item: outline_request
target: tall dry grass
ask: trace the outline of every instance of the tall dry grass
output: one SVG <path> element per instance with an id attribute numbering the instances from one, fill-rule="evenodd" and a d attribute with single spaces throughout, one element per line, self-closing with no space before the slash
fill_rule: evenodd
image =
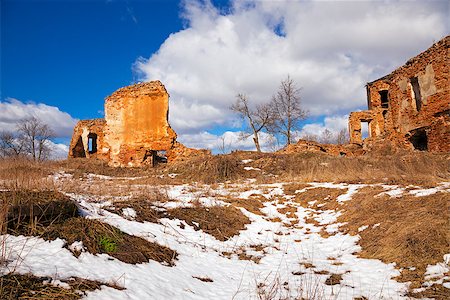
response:
<path id="1" fill-rule="evenodd" d="M 398 267 L 402 269 L 402 275 L 396 280 L 404 282 L 411 282 L 411 288 L 419 288 L 424 280 L 424 274 L 428 265 L 434 265 L 442 261 L 444 255 L 450 251 L 450 209 L 449 194 L 445 192 L 439 192 L 430 195 L 419 197 L 409 194 L 405 194 L 399 197 L 391 197 L 385 194 L 379 194 L 385 191 L 382 187 L 365 187 L 352 197 L 351 201 L 345 202 L 341 207 L 342 214 L 338 217 L 338 222 L 345 224 L 341 228 L 346 233 L 361 236 L 360 243 L 362 250 L 360 254 L 363 258 L 379 259 L 387 263 L 395 262 Z M 369 226 L 364 231 L 358 230 L 363 226 Z"/>
<path id="2" fill-rule="evenodd" d="M 178 173 L 187 181 L 197 181 L 207 183 L 212 183 L 243 179 L 251 177 L 256 179 L 261 183 L 280 181 L 310 182 L 314 181 L 327 182 L 369 183 L 414 184 L 425 186 L 433 186 L 440 182 L 450 180 L 450 154 L 436 154 L 424 152 L 415 152 L 399 153 L 387 155 L 371 154 L 355 157 L 340 157 L 318 152 L 310 152 L 283 154 L 277 153 L 257 153 L 245 152 L 245 156 L 240 152 L 216 156 L 206 161 L 195 158 L 181 163 L 167 166 L 171 172 Z M 260 169 L 262 171 L 245 171 L 244 166 Z M 244 165 L 242 162 L 242 158 L 254 160 Z"/>
<path id="3" fill-rule="evenodd" d="M 281 155 L 268 155 L 268 157 L 255 161 L 253 164 L 265 171 L 279 176 L 279 179 L 293 180 L 306 182 L 315 181 L 352 182 L 361 182 L 370 183 L 381 182 L 394 184 L 399 183 L 406 183 L 426 185 L 435 185 L 436 183 L 450 179 L 450 155 L 443 155 L 419 152 L 403 154 L 394 154 L 389 156 L 367 155 L 356 157 L 340 157 L 317 153 L 309 152 L 311 153 L 304 153 Z"/>

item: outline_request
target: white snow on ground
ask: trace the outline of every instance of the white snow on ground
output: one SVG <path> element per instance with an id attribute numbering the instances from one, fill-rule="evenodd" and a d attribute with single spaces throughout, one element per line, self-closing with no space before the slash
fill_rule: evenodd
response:
<path id="1" fill-rule="evenodd" d="M 132 219 L 136 218 L 137 215 L 135 210 L 131 208 L 125 208 L 123 209 L 122 210 L 122 214 L 127 218 Z"/>
<path id="2" fill-rule="evenodd" d="M 244 167 L 244 170 L 250 171 L 253 170 L 257 171 L 261 171 L 261 169 L 252 167 Z"/>
<path id="3" fill-rule="evenodd" d="M 434 284 L 443 284 L 444 286 L 445 287 L 450 289 L 450 276 L 446 276 L 450 271 L 450 254 L 446 254 L 443 258 L 443 262 L 440 262 L 435 265 L 428 265 L 428 266 L 425 273 L 425 277 L 426 283 L 425 281 L 424 286 L 430 286 Z"/>
<path id="4" fill-rule="evenodd" d="M 408 286 L 392 279 L 400 273 L 392 264 L 386 264 L 378 260 L 358 258 L 357 254 L 361 249 L 357 244 L 359 237 L 339 233 L 336 220 L 339 215 L 336 211 L 305 208 L 295 203 L 293 196 L 284 195 L 283 184 L 256 185 L 250 181 L 247 185 L 219 185 L 216 189 L 206 186 L 177 185 L 165 189 L 171 201 L 160 204 L 167 207 L 191 206 L 193 202 L 199 202 L 206 206 L 227 204 L 217 199 L 215 195 L 228 195 L 247 199 L 252 194 L 262 195 L 267 199 L 262 210 L 267 216 L 256 215 L 242 208 L 240 209 L 251 221 L 241 233 L 224 242 L 219 241 L 202 231 L 198 231 L 181 220 L 161 219 L 159 224 L 146 222 L 142 223 L 132 220 L 137 213 L 130 208 L 123 211 L 127 219 L 103 209 L 109 202 L 101 203 L 97 199 L 82 195 L 69 194 L 87 217 L 97 219 L 117 227 L 123 231 L 169 247 L 178 252 L 178 259 L 173 267 L 163 265 L 154 261 L 136 265 L 127 264 L 104 254 L 95 256 L 85 251 L 77 258 L 64 247 L 64 241 L 59 239 L 49 242 L 36 237 L 29 237 L 5 235 L 0 237 L 7 264 L 0 272 L 4 274 L 12 271 L 52 277 L 52 284 L 58 284 L 59 280 L 74 276 L 116 284 L 126 289 L 122 291 L 107 287 L 88 293 L 87 299 L 259 299 L 257 294 L 274 288 L 284 295 L 294 298 L 309 297 L 315 290 L 319 299 L 351 299 L 362 296 L 372 299 L 403 299 Z M 326 187 L 347 189 L 346 193 L 338 197 L 338 201 L 351 201 L 351 196 L 366 185 L 356 184 L 310 183 L 314 187 Z M 443 280 L 441 275 L 448 269 L 448 262 L 427 268 L 429 279 Z M 249 260 L 239 260 L 236 254 L 226 258 L 222 252 L 236 253 L 238 249 L 244 249 L 248 254 L 261 258 L 258 264 Z M 341 284 L 332 286 L 324 284 L 329 275 L 321 275 L 320 270 L 342 275 Z M 292 226 L 292 218 L 277 210 L 287 205 L 295 206 L 298 223 Z M 322 228 L 335 235 L 323 238 L 319 233 Z M 73 243 L 70 248 L 83 250 L 83 243 Z M 204 282 L 193 277 L 211 278 L 214 282 Z M 308 223 L 306 219 L 313 217 L 319 225 Z M 256 251 L 252 245 L 262 245 L 263 251 Z M 396 186 L 388 186 L 386 190 L 395 191 Z M 392 192 L 390 196 L 397 196 L 399 192 Z M 417 192 L 418 197 L 425 192 Z M 278 217 L 280 221 L 271 220 Z"/>

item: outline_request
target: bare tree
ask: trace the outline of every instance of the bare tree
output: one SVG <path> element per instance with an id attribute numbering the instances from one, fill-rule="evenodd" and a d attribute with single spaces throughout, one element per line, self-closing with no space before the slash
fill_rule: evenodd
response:
<path id="1" fill-rule="evenodd" d="M 276 94 L 272 98 L 270 106 L 271 108 L 271 113 L 273 117 L 273 121 L 270 125 L 270 132 L 276 134 L 280 134 L 286 138 L 286 144 L 288 145 L 293 142 L 293 131 L 298 130 L 300 120 L 306 119 L 307 115 L 307 111 L 303 109 L 301 105 L 300 90 L 289 75 L 286 79 L 282 81 Z"/>
<path id="2" fill-rule="evenodd" d="M 55 136 L 52 130 L 49 126 L 38 119 L 34 117 L 27 119 L 18 122 L 17 129 L 24 142 L 24 148 L 28 154 L 32 157 L 33 160 L 41 161 L 48 157 L 51 151 L 49 144 L 51 138 Z"/>
<path id="3" fill-rule="evenodd" d="M 8 157 L 15 156 L 17 157 L 23 154 L 24 148 L 24 143 L 22 137 L 18 136 L 14 136 L 14 134 L 10 132 L 4 131 L 0 133 L 0 155 L 4 157 Z"/>
<path id="4" fill-rule="evenodd" d="M 231 142 L 228 142 L 226 137 L 225 135 L 221 135 L 223 136 L 219 137 L 218 149 L 222 154 L 226 154 L 231 148 Z"/>
<path id="5" fill-rule="evenodd" d="M 348 130 L 344 129 L 342 129 L 337 133 L 336 140 L 336 144 L 340 145 L 345 144 L 347 144 L 349 141 L 349 134 Z"/>
<path id="6" fill-rule="evenodd" d="M 268 104 L 256 105 L 255 109 L 250 108 L 248 97 L 243 94 L 238 94 L 236 98 L 236 102 L 230 107 L 231 110 L 239 114 L 242 119 L 247 121 L 249 127 L 245 130 L 251 132 L 247 135 L 245 135 L 241 138 L 246 138 L 253 135 L 253 139 L 257 151 L 261 153 L 261 149 L 258 136 L 259 132 L 268 126 L 271 121 L 271 110 Z"/>
<path id="7" fill-rule="evenodd" d="M 325 129 L 322 133 L 320 138 L 320 142 L 324 144 L 328 144 L 333 143 L 333 135 L 331 131 L 329 129 L 325 128 Z"/>

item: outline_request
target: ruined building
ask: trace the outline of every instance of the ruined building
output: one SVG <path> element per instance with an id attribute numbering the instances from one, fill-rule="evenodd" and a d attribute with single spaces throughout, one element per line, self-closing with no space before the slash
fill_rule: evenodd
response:
<path id="1" fill-rule="evenodd" d="M 78 122 L 74 129 L 69 151 L 69 158 L 85 157 L 106 160 L 111 166 L 139 166 L 147 164 L 153 165 L 159 161 L 164 162 L 176 159 L 184 155 L 191 154 L 199 151 L 187 148 L 176 141 L 177 135 L 168 123 L 169 96 L 163 84 L 157 80 L 152 82 L 140 83 L 119 89 L 105 99 L 105 119 L 82 120 Z"/>
<path id="2" fill-rule="evenodd" d="M 450 36 L 447 36 L 423 52 L 407 61 L 406 64 L 389 74 L 366 85 L 368 110 L 351 113 L 349 119 L 350 142 L 366 146 L 388 141 L 398 147 L 410 149 L 425 150 L 436 152 L 450 152 L 450 115 L 449 50 Z M 361 125 L 364 121 L 368 123 L 368 138 L 362 141 Z"/>

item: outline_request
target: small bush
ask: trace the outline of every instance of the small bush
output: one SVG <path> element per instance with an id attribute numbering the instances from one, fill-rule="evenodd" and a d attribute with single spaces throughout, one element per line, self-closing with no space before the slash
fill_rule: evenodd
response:
<path id="1" fill-rule="evenodd" d="M 115 240 L 115 239 L 108 237 L 101 237 L 99 240 L 99 245 L 102 250 L 106 252 L 115 252 L 117 248 L 117 244 Z"/>

